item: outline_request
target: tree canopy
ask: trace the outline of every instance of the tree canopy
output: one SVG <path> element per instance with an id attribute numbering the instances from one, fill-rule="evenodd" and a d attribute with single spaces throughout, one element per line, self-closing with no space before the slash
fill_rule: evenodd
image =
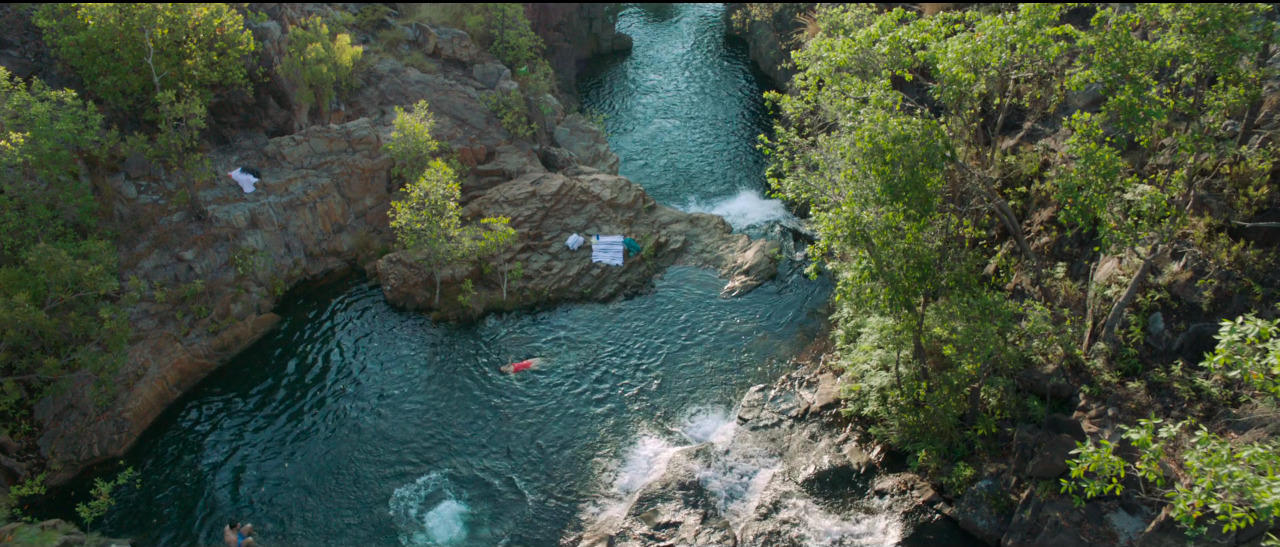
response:
<path id="1" fill-rule="evenodd" d="M 45 5 L 36 12 L 34 20 L 45 32 L 56 56 L 72 68 L 81 79 L 92 97 L 121 112 L 138 107 L 147 107 L 164 91 L 195 94 L 206 105 L 216 91 L 248 88 L 247 61 L 256 44 L 240 13 L 225 3 L 62 3 Z"/>

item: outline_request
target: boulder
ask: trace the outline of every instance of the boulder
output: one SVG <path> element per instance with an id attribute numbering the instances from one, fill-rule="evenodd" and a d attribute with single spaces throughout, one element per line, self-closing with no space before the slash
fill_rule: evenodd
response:
<path id="1" fill-rule="evenodd" d="M 573 114 L 566 117 L 555 129 L 553 134 L 555 145 L 572 153 L 580 165 L 588 166 L 609 174 L 617 175 L 621 159 L 609 148 L 607 139 L 601 129 L 593 124 L 580 114 Z"/>
<path id="2" fill-rule="evenodd" d="M 961 528 L 989 545 L 998 545 L 1009 526 L 1012 516 L 999 510 L 1004 504 L 997 501 L 1002 497 L 1009 497 L 1009 492 L 996 477 L 987 477 L 970 487 L 959 500 L 952 514 Z"/>
<path id="3" fill-rule="evenodd" d="M 811 411 L 819 412 L 823 412 L 837 408 L 841 401 L 839 382 L 835 375 L 830 373 L 823 373 L 818 376 L 818 386 L 815 393 Z"/>
<path id="4" fill-rule="evenodd" d="M 1197 323 L 1190 326 L 1188 330 L 1179 335 L 1173 345 L 1173 350 L 1186 362 L 1197 366 L 1205 359 L 1205 355 L 1215 351 L 1217 344 L 1218 325 L 1214 323 Z"/>
<path id="5" fill-rule="evenodd" d="M 371 224 L 365 219 L 389 201 L 388 180 L 391 161 L 381 150 L 383 129 L 367 118 L 340 125 L 311 127 L 295 135 L 275 138 L 254 149 L 232 145 L 212 152 L 210 160 L 222 173 L 240 165 L 254 165 L 264 174 L 256 192 L 249 194 L 222 176 L 196 194 L 205 218 L 195 221 L 186 210 L 168 211 L 130 244 L 122 246 L 121 276 L 173 287 L 201 281 L 210 316 L 187 319 L 185 327 L 174 316 L 176 304 L 147 303 L 130 311 L 136 332 L 145 334 L 131 343 L 120 377 L 119 396 L 102 408 L 94 408 L 85 386 L 76 386 L 37 403 L 35 416 L 41 427 L 36 443 L 40 453 L 61 466 L 49 479 L 51 485 L 66 480 L 88 465 L 119 456 L 171 402 L 225 361 L 271 329 L 279 318 L 269 312 L 276 298 L 272 284 L 288 286 L 304 278 L 332 271 L 360 258 L 362 239 L 371 250 L 390 241 L 384 214 L 379 223 Z M 142 212 L 154 196 L 142 191 L 128 206 Z M 149 184 L 146 190 L 159 189 L 163 184 Z"/>
<path id="6" fill-rule="evenodd" d="M 1067 434 L 1077 441 L 1082 442 L 1086 441 L 1087 437 L 1081 423 L 1077 420 L 1063 414 L 1055 413 L 1046 417 L 1044 426 L 1047 431 L 1056 434 Z"/>
<path id="7" fill-rule="evenodd" d="M 1065 399 L 1075 392 L 1075 387 L 1065 380 L 1060 370 L 1056 367 L 1043 368 L 1035 367 L 1030 367 L 1018 372 L 1015 376 L 1015 383 L 1019 389 L 1037 396 L 1053 399 L 1061 400 Z"/>
<path id="8" fill-rule="evenodd" d="M 461 30 L 445 27 L 435 27 L 435 34 L 437 38 L 436 47 L 439 55 L 445 59 L 458 61 L 464 63 L 471 63 L 479 59 L 483 54 L 480 48 L 474 42 L 468 33 Z"/>
<path id="9" fill-rule="evenodd" d="M 1072 457 L 1071 452 L 1076 449 L 1076 440 L 1071 434 L 1059 433 L 1044 443 L 1028 465 L 1027 474 L 1034 478 L 1044 480 L 1055 479 L 1068 470 L 1066 461 Z"/>
<path id="10" fill-rule="evenodd" d="M 509 81 L 511 78 L 511 72 L 507 67 L 497 62 L 490 62 L 472 66 L 472 75 L 480 84 L 489 89 L 494 89 L 503 81 Z"/>

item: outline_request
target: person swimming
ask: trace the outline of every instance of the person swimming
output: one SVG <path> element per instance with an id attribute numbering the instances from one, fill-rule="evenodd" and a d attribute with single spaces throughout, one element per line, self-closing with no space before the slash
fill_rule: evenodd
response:
<path id="1" fill-rule="evenodd" d="M 253 533 L 253 524 L 243 524 L 237 533 L 237 540 L 236 547 L 256 547 L 257 545 L 256 540 L 252 537 Z"/>
<path id="2" fill-rule="evenodd" d="M 223 531 L 225 547 L 239 547 L 239 543 L 240 543 L 238 535 L 241 527 L 239 522 L 235 519 L 231 519 Z"/>
<path id="3" fill-rule="evenodd" d="M 540 358 L 533 358 L 513 363 L 500 367 L 500 371 L 505 373 L 512 374 L 528 370 L 536 370 L 543 360 Z"/>

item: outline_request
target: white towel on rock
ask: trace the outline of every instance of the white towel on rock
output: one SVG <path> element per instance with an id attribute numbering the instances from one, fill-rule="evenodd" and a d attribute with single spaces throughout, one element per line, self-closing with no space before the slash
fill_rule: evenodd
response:
<path id="1" fill-rule="evenodd" d="M 616 266 L 623 266 L 624 251 L 623 235 L 604 236 L 596 235 L 592 243 L 592 262 L 598 262 Z"/>
<path id="2" fill-rule="evenodd" d="M 237 169 L 228 173 L 228 175 L 240 185 L 244 193 L 251 193 L 255 191 L 255 184 L 260 181 L 258 178 L 237 168 Z"/>
<path id="3" fill-rule="evenodd" d="M 583 237 L 575 233 L 570 236 L 566 242 L 566 246 L 572 251 L 577 251 L 585 241 Z"/>

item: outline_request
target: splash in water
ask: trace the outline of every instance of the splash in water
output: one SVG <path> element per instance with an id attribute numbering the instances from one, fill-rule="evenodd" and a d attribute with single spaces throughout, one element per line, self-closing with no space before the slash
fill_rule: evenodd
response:
<path id="1" fill-rule="evenodd" d="M 438 472 L 420 476 L 414 483 L 401 486 L 393 492 L 390 502 L 390 513 L 398 526 L 400 542 L 407 547 L 432 547 L 456 544 L 468 538 L 467 521 L 471 511 L 470 507 L 456 496 L 450 482 Z"/>
<path id="2" fill-rule="evenodd" d="M 728 199 L 710 204 L 704 204 L 692 199 L 687 206 L 683 208 L 686 212 L 697 212 L 708 213 L 720 216 L 730 223 L 735 230 L 740 230 L 769 222 L 782 222 L 792 218 L 781 201 L 776 199 L 767 199 L 758 192 L 752 190 L 744 189 Z"/>

